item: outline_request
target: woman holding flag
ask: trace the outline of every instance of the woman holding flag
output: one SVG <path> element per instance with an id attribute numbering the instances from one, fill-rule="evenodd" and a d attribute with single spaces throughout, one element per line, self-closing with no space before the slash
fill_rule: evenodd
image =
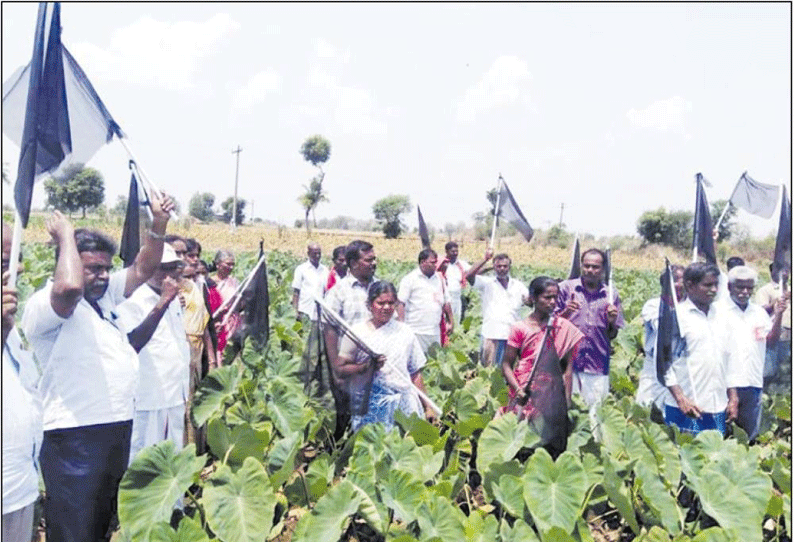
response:
<path id="1" fill-rule="evenodd" d="M 534 309 L 530 315 L 512 325 L 506 347 L 502 364 L 502 370 L 509 389 L 509 402 L 499 413 L 513 412 L 522 420 L 528 420 L 541 436 L 543 443 L 554 457 L 565 450 L 568 430 L 567 408 L 570 403 L 572 368 L 578 346 L 584 337 L 583 333 L 567 320 L 554 316 L 558 291 L 557 282 L 552 278 L 541 276 L 534 279 L 529 286 L 530 301 Z"/>
<path id="2" fill-rule="evenodd" d="M 231 275 L 235 265 L 235 258 L 232 252 L 225 250 L 219 250 L 216 254 L 213 262 L 216 274 L 211 279 L 215 284 L 215 288 L 220 297 L 222 305 L 229 303 L 229 299 L 235 295 L 239 287 L 237 279 Z M 233 334 L 239 327 L 241 323 L 241 319 L 239 314 L 231 314 L 217 331 L 218 345 L 218 351 L 216 359 L 218 365 L 222 364 L 223 356 L 223 351 L 228 341 L 233 338 Z M 218 307 L 213 307 L 214 312 Z"/>
<path id="3" fill-rule="evenodd" d="M 364 424 L 382 422 L 389 430 L 394 424 L 394 414 L 398 409 L 407 415 L 415 413 L 421 417 L 425 414 L 429 418 L 434 416 L 431 406 L 417 391 L 425 392 L 421 371 L 426 362 L 426 358 L 416 337 L 407 325 L 393 318 L 397 301 L 397 293 L 393 284 L 383 281 L 373 283 L 369 289 L 367 306 L 371 314 L 371 319 L 351 326 L 355 335 L 381 355 L 373 360 L 346 335 L 342 340 L 339 353 L 334 369 L 336 374 L 348 382 L 351 398 L 366 396 L 366 375 L 375 365 L 366 413 L 352 416 L 352 427 L 355 432 Z"/>

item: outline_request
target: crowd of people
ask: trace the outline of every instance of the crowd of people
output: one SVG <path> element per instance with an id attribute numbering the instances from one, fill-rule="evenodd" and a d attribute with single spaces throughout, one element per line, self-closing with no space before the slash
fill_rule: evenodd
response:
<path id="1" fill-rule="evenodd" d="M 19 323 L 28 349 L 16 329 L 17 294 L 8 283 L 11 233 L 3 223 L 3 540 L 30 542 L 40 471 L 46 490 L 44 513 L 48 541 L 96 541 L 110 538 L 119 483 L 128 465 L 148 446 L 170 440 L 177 449 L 194 442 L 200 454 L 206 447 L 204 432 L 190 417 L 190 405 L 198 384 L 211 368 L 222 365 L 225 353 L 240 351 L 241 317 L 234 301 L 241 287 L 233 275 L 235 257 L 230 251 L 218 250 L 210 266 L 202 260 L 199 241 L 166 234 L 172 199 L 155 197 L 152 201 L 152 222 L 133 265 L 114 272 L 115 243 L 101 232 L 77 229 L 57 211 L 45 224 L 57 251 L 53 277 L 28 299 Z M 294 318 L 324 340 L 334 386 L 351 408 L 337 412 L 337 432 L 375 422 L 393 426 L 396 411 L 432 419 L 439 414 L 426 394 L 421 373 L 433 348 L 444 347 L 464 318 L 466 288 L 479 292 L 482 308 L 480 363 L 501 368 L 510 400 L 500 413 L 512 412 L 533 426 L 553 456 L 565 450 L 571 397 L 578 394 L 592 412 L 610 392 L 610 344 L 625 324 L 618 289 L 605 281 L 606 254 L 595 247 L 581 253 L 581 276 L 563 281 L 540 275 L 526 285 L 511 275 L 510 255 L 489 250 L 474 266 L 460 259 L 458 243 L 447 242 L 443 259 L 429 247 L 418 252 L 417 266 L 396 285 L 376 278 L 377 258 L 373 244 L 359 239 L 333 249 L 330 268 L 321 263 L 323 249 L 315 242 L 307 246 L 307 260 L 296 267 L 292 279 Z M 660 383 L 655 354 L 660 298 L 650 299 L 642 309 L 646 354 L 636 399 L 669 424 L 693 433 L 709 428 L 725 432 L 728 422 L 735 422 L 752 440 L 760 428 L 762 390 L 791 352 L 789 269 L 771 269 L 773 281 L 753 294 L 759 275 L 739 259 L 730 259 L 726 274 L 710 263 L 671 267 L 681 339 L 674 362 Z M 346 326 L 329 325 L 318 308 L 317 299 Z"/>

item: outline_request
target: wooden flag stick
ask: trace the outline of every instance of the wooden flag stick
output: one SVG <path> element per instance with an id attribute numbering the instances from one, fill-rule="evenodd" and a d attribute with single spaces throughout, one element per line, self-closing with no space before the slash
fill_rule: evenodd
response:
<path id="1" fill-rule="evenodd" d="M 489 245 L 491 250 L 493 250 L 496 231 L 498 220 L 498 216 L 501 197 L 501 189 L 503 181 L 503 178 L 500 172 L 498 187 L 496 205 L 494 209 L 494 216 L 493 220 L 492 231 Z"/>

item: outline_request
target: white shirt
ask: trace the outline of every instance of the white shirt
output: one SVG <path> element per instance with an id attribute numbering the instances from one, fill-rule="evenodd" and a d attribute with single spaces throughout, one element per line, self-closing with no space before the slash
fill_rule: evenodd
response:
<path id="1" fill-rule="evenodd" d="M 136 410 L 156 410 L 184 405 L 188 395 L 190 353 L 183 321 L 183 312 L 179 301 L 176 297 L 168 306 L 151 337 L 138 354 L 140 362 L 140 375 L 136 398 Z M 126 329 L 134 329 L 139 326 L 159 301 L 160 295 L 145 283 L 140 287 L 122 304 L 118 308 L 119 316 Z"/>
<path id="2" fill-rule="evenodd" d="M 463 285 L 462 282 L 466 272 L 471 268 L 470 264 L 458 258 L 455 263 L 448 264 L 445 273 L 447 290 L 449 293 L 450 297 L 460 297 Z"/>
<path id="3" fill-rule="evenodd" d="M 725 308 L 725 324 L 727 328 L 725 335 L 728 341 L 728 369 L 727 384 L 729 388 L 736 387 L 763 387 L 763 372 L 766 350 L 766 338 L 772 327 L 772 320 L 763 308 L 755 303 L 749 302 L 744 312 L 730 297 L 724 304 Z"/>
<path id="4" fill-rule="evenodd" d="M 416 334 L 440 337 L 440 325 L 444 304 L 450 302 L 450 296 L 443 284 L 443 279 L 439 273 L 434 273 L 429 279 L 418 267 L 402 279 L 400 283 L 397 297 L 405 306 L 405 322 Z"/>
<path id="5" fill-rule="evenodd" d="M 320 262 L 316 268 L 309 260 L 297 266 L 295 270 L 292 285 L 293 289 L 299 290 L 298 311 L 307 315 L 314 321 L 318 317 L 314 300 L 315 296 L 322 297 L 328 278 L 328 268 Z"/>
<path id="6" fill-rule="evenodd" d="M 529 295 L 527 286 L 509 276 L 507 289 L 494 277 L 476 275 L 473 287 L 480 292 L 482 304 L 483 323 L 482 328 L 482 337 L 490 339 L 508 339 L 511 324 L 521 319 L 520 311 L 523 305 L 523 298 Z"/>
<path id="7" fill-rule="evenodd" d="M 42 406 L 36 386 L 39 374 L 31 354 L 23 349 L 16 329 L 11 329 L 2 356 L 2 513 L 7 514 L 23 508 L 34 502 L 38 498 L 39 492 L 38 482 L 39 478 L 36 465 L 43 436 L 42 423 Z"/>
<path id="8" fill-rule="evenodd" d="M 673 405 L 675 403 L 668 389 L 660 383 L 657 377 L 655 352 L 658 333 L 658 321 L 660 298 L 656 297 L 647 301 L 642 308 L 641 317 L 644 323 L 644 342 L 645 360 L 639 376 L 639 382 L 636 397 L 636 402 L 647 406 L 653 401 L 662 411 L 665 402 L 672 400 Z"/>
<path id="9" fill-rule="evenodd" d="M 665 376 L 666 386 L 679 385 L 684 395 L 691 400 L 704 412 L 714 414 L 724 411 L 727 405 L 727 359 L 724 317 L 724 307 L 721 303 L 712 302 L 707 316 L 691 302 L 688 298 L 678 305 L 677 315 L 681 336 L 686 340 L 686 349 L 682 356 L 675 360 Z M 671 395 L 665 404 L 678 407 Z"/>
<path id="10" fill-rule="evenodd" d="M 22 328 L 42 368 L 43 373 L 39 387 L 44 406 L 44 430 L 60 429 L 132 420 L 134 412 L 134 399 L 138 381 L 138 356 L 129 344 L 126 331 L 122 328 L 115 312 L 116 306 L 123 301 L 127 269 L 111 274 L 107 291 L 97 303 L 102 311 L 102 316 L 84 299 L 80 300 L 70 318 L 62 318 L 55 313 L 50 303 L 51 281 L 28 300 L 22 320 Z"/>

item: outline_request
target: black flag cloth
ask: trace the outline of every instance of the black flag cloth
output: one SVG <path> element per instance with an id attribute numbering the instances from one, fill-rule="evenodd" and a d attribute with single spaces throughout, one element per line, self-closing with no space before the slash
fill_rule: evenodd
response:
<path id="1" fill-rule="evenodd" d="M 71 137 L 66 98 L 60 36 L 60 4 L 56 3 L 52 10 L 45 52 L 45 36 L 47 4 L 40 2 L 35 32 L 33 53 L 29 69 L 29 82 L 21 138 L 17 180 L 15 186 L 15 204 L 24 228 L 28 223 L 35 176 L 55 171 L 71 151 Z"/>
<path id="2" fill-rule="evenodd" d="M 578 237 L 576 237 L 574 244 L 572 255 L 571 266 L 569 275 L 568 279 L 575 279 L 581 277 L 581 265 L 580 246 L 580 242 Z"/>
<path id="3" fill-rule="evenodd" d="M 4 134 L 20 148 L 17 182 L 15 186 L 15 201 L 23 226 L 27 224 L 34 180 L 45 173 L 56 173 L 67 165 L 87 163 L 97 150 L 115 136 L 125 137 L 121 129 L 111 116 L 83 71 L 61 42 L 60 3 L 54 3 L 48 19 L 48 5 L 40 3 L 35 33 L 33 54 L 30 63 L 20 68 L 3 83 L 2 129 Z"/>
<path id="4" fill-rule="evenodd" d="M 792 252 L 791 235 L 792 237 L 791 206 L 791 201 L 788 196 L 785 185 L 782 190 L 780 217 L 776 240 L 773 265 L 776 272 L 782 269 L 791 269 Z"/>
<path id="5" fill-rule="evenodd" d="M 736 207 L 741 208 L 750 213 L 768 219 L 773 216 L 779 196 L 779 187 L 759 182 L 752 179 L 745 171 L 737 183 L 731 196 L 729 202 Z"/>
<path id="6" fill-rule="evenodd" d="M 267 343 L 269 335 L 269 295 L 266 263 L 264 259 L 263 240 L 260 240 L 260 249 L 258 259 L 259 266 L 246 287 L 241 294 L 241 301 L 244 305 L 244 339 L 251 338 L 257 343 L 257 347 L 261 348 Z"/>
<path id="7" fill-rule="evenodd" d="M 704 180 L 702 174 L 698 173 L 696 177 L 696 198 L 694 218 L 693 245 L 693 252 L 703 256 L 708 263 L 716 264 L 716 256 L 713 235 L 713 226 L 708 203 L 703 186 Z"/>
<path id="8" fill-rule="evenodd" d="M 664 376 L 685 346 L 680 334 L 676 311 L 675 291 L 669 261 L 665 258 L 665 269 L 662 280 L 658 319 L 657 338 L 655 348 L 655 355 L 657 379 L 662 386 L 666 386 Z"/>
<path id="9" fill-rule="evenodd" d="M 124 268 L 128 267 L 132 264 L 140 249 L 140 206 L 137 180 L 134 171 L 131 176 L 129 193 L 120 246 L 120 251 L 119 255 L 124 263 Z"/>
<path id="10" fill-rule="evenodd" d="M 497 210 L 497 215 L 515 227 L 528 242 L 534 236 L 534 231 L 518 206 L 512 194 L 503 179 L 501 179 L 501 189 L 498 198 L 499 206 Z"/>
<path id="11" fill-rule="evenodd" d="M 428 230 L 419 206 L 417 204 L 418 222 L 418 228 L 419 236 L 421 240 L 423 248 L 430 248 L 430 240 Z"/>

